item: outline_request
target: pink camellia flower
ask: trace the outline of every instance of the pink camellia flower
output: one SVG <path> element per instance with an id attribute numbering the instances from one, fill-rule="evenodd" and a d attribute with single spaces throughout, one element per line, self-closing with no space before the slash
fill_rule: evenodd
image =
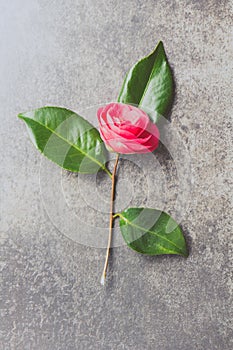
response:
<path id="1" fill-rule="evenodd" d="M 156 125 L 151 122 L 147 114 L 139 108 L 127 104 L 117 103 L 111 103 L 98 109 L 97 114 L 100 126 L 100 134 L 108 149 L 115 152 L 123 154 L 142 153 L 146 153 L 154 151 L 158 147 L 159 141 L 159 131 Z"/>

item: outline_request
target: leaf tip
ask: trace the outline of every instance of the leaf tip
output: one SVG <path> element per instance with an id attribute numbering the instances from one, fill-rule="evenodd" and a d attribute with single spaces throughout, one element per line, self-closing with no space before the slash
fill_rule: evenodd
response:
<path id="1" fill-rule="evenodd" d="M 23 119 L 23 113 L 19 113 L 17 116 L 18 118 Z"/>
<path id="2" fill-rule="evenodd" d="M 166 55 L 165 52 L 164 44 L 163 41 L 160 40 L 158 43 L 157 48 L 162 51 L 164 55 Z"/>

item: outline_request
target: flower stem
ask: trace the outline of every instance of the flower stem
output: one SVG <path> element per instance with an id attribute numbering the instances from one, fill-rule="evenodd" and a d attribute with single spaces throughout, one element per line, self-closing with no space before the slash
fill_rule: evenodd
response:
<path id="1" fill-rule="evenodd" d="M 109 228 L 109 232 L 107 248 L 105 262 L 103 271 L 101 279 L 101 284 L 104 285 L 106 277 L 106 275 L 108 264 L 110 251 L 112 238 L 112 234 L 114 215 L 113 216 L 114 205 L 115 185 L 115 177 L 117 169 L 119 158 L 119 154 L 117 154 L 113 171 L 111 179 L 112 179 L 111 197 L 110 202 L 110 213 Z"/>

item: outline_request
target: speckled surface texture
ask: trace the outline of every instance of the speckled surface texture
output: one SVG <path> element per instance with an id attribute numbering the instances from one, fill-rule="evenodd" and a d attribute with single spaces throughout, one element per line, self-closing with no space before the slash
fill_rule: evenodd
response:
<path id="1" fill-rule="evenodd" d="M 161 1 L 31 0 L 0 1 L 1 53 L 0 73 L 1 77 L 0 99 L 1 119 L 1 299 L 0 350 L 114 350 L 195 350 L 229 350 L 233 348 L 231 315 L 232 295 L 232 179 L 232 151 L 232 58 L 232 1 Z M 106 178 L 78 177 L 59 170 L 46 160 L 42 160 L 46 170 L 40 175 L 41 157 L 30 142 L 24 124 L 15 118 L 17 113 L 45 105 L 58 105 L 80 110 L 116 99 L 125 73 L 134 62 L 149 52 L 161 38 L 176 78 L 176 97 L 171 119 L 171 128 L 182 141 L 185 158 L 177 150 L 172 158 L 166 148 L 178 145 L 165 133 L 166 147 L 161 147 L 153 158 L 155 163 L 141 159 L 121 161 L 117 191 L 117 206 L 140 205 L 163 208 L 181 221 L 191 254 L 187 260 L 179 257 L 144 257 L 131 251 L 119 240 L 111 255 L 108 283 L 104 289 L 99 282 L 106 252 L 97 238 L 87 246 L 81 244 L 84 230 L 89 231 L 92 240 L 94 231 L 106 233 L 109 183 Z M 55 199 L 56 192 L 43 200 L 43 193 L 56 183 L 58 174 L 62 182 L 64 196 L 71 212 L 81 216 L 83 225 L 75 228 L 75 221 L 68 233 L 64 232 L 63 202 Z M 97 201 L 91 197 L 93 183 L 100 197 Z M 79 189 L 85 197 L 85 184 L 87 189 L 87 198 L 80 202 Z M 94 123 L 94 116 L 87 114 L 86 118 Z M 50 208 L 60 208 L 55 212 L 49 213 Z"/>

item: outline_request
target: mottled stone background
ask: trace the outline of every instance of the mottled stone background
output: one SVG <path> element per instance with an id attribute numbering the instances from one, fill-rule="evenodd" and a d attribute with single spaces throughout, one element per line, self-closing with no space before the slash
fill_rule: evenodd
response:
<path id="1" fill-rule="evenodd" d="M 233 348 L 231 315 L 232 291 L 231 269 L 232 255 L 232 169 L 230 165 L 232 161 L 232 49 L 232 1 L 225 0 L 187 1 L 166 1 L 40 0 L 1 0 L 0 5 L 0 61 L 1 85 L 0 89 L 1 129 L 1 266 L 1 350 L 74 350 L 98 349 L 155 350 L 229 350 Z M 108 284 L 104 289 L 99 282 L 105 255 L 105 249 L 80 245 L 79 236 L 69 237 L 60 226 L 64 221 L 62 204 L 51 197 L 44 200 L 40 191 L 54 185 L 58 173 L 62 180 L 64 193 L 71 212 L 82 217 L 83 229 L 90 225 L 90 234 L 97 224 L 96 236 L 107 224 L 107 205 L 109 186 L 107 179 L 89 177 L 85 179 L 59 170 L 47 160 L 43 160 L 46 169 L 54 169 L 54 173 L 44 173 L 40 183 L 40 154 L 32 146 L 23 123 L 16 118 L 17 113 L 45 105 L 58 105 L 81 111 L 88 107 L 116 99 L 125 73 L 134 62 L 152 50 L 159 39 L 163 40 L 176 79 L 176 96 L 170 125 L 183 142 L 191 167 L 187 168 L 185 158 L 178 167 L 163 145 L 153 158 L 158 165 L 153 172 L 152 163 L 138 158 L 139 165 L 126 160 L 122 161 L 119 173 L 117 206 L 132 205 L 145 205 L 165 209 L 176 217 L 181 215 L 183 227 L 190 251 L 188 260 L 178 257 L 145 257 L 132 252 L 120 242 L 111 255 Z M 97 187 L 102 214 L 95 207 L 88 211 L 88 199 L 92 202 L 90 189 L 93 184 Z M 87 192 L 87 203 L 80 207 L 77 183 L 80 179 Z M 53 208 L 59 208 L 54 220 L 48 211 Z M 82 227 L 73 227 L 68 234 L 74 232 L 82 234 Z M 93 116 L 84 115 L 94 122 Z"/>

